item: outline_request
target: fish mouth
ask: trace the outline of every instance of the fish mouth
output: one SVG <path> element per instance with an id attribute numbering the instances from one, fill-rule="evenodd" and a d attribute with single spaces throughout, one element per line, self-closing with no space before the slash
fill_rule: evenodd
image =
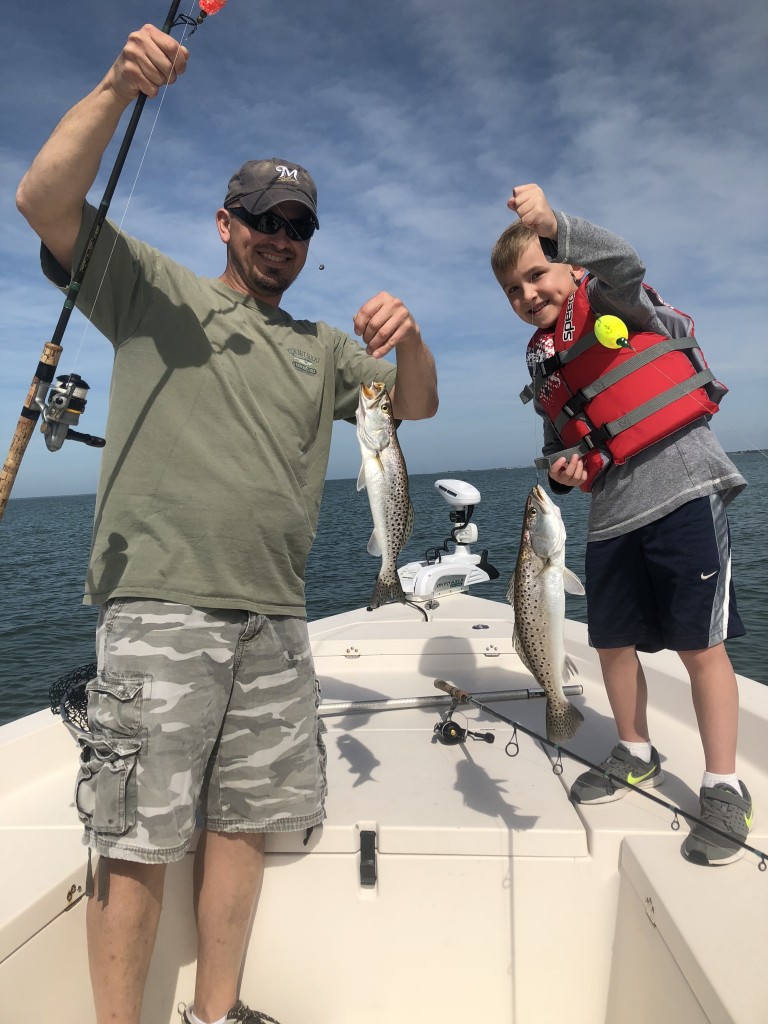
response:
<path id="1" fill-rule="evenodd" d="M 384 387 L 384 382 L 373 381 L 370 386 L 361 383 L 361 390 L 367 399 L 371 400 L 377 397 L 381 392 Z"/>
<path id="2" fill-rule="evenodd" d="M 541 515 L 546 516 L 555 515 L 559 515 L 559 510 L 550 497 L 543 485 L 537 484 L 532 487 L 530 494 L 530 498 L 532 502 L 536 507 Z"/>

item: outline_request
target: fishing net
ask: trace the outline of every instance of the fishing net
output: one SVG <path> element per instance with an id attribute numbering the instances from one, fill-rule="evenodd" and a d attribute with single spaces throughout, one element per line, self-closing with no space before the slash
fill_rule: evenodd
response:
<path id="1" fill-rule="evenodd" d="M 93 662 L 76 669 L 61 677 L 50 686 L 49 695 L 52 713 L 61 715 L 65 722 L 70 724 L 84 732 L 88 731 L 86 684 L 97 675 L 97 663 Z"/>

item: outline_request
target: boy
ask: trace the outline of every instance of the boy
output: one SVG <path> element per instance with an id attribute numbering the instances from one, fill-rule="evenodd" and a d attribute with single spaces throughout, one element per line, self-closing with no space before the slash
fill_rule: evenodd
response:
<path id="1" fill-rule="evenodd" d="M 619 740 L 601 768 L 645 788 L 663 781 L 657 750 L 651 745 L 646 715 L 647 687 L 637 651 L 676 650 L 689 674 L 706 767 L 700 793 L 700 818 L 731 837 L 727 839 L 698 822 L 683 842 L 683 854 L 693 862 L 717 866 L 738 859 L 752 823 L 752 800 L 735 771 L 739 692 L 723 640 L 746 633 L 737 612 L 730 571 L 730 542 L 725 507 L 747 484 L 708 428 L 708 421 L 725 389 L 715 381 L 694 344 L 687 339 L 693 324 L 642 284 L 645 268 L 625 241 L 583 220 L 552 209 L 539 185 L 516 186 L 507 206 L 520 218 L 501 235 L 491 255 L 492 270 L 517 315 L 536 329 L 527 353 L 537 411 L 545 418 L 545 459 L 553 492 L 563 495 L 576 485 L 592 492 L 585 569 L 590 642 L 598 653 Z M 577 803 L 602 803 L 620 798 L 628 791 L 593 769 L 576 778 L 570 797 Z M 598 316 L 620 317 L 629 330 L 611 349 L 598 344 L 592 329 Z M 603 403 L 608 400 L 607 370 L 612 373 L 610 394 L 624 404 L 606 430 Z"/>

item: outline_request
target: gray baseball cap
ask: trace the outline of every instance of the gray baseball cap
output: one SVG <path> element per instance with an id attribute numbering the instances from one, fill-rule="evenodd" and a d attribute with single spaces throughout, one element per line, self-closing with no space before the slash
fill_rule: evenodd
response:
<path id="1" fill-rule="evenodd" d="M 238 202 L 244 209 L 253 214 L 262 214 L 282 201 L 296 201 L 302 203 L 310 212 L 315 223 L 319 227 L 317 215 L 317 191 L 315 183 L 307 170 L 299 165 L 277 157 L 261 160 L 247 161 L 231 177 L 224 203 L 225 208 Z"/>

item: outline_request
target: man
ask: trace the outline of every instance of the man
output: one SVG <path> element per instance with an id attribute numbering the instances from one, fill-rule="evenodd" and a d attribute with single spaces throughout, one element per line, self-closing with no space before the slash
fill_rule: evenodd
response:
<path id="1" fill-rule="evenodd" d="M 323 754 L 316 713 L 316 686 L 305 621 L 303 570 L 316 526 L 333 420 L 353 415 L 360 383 L 377 378 L 388 384 L 398 419 L 434 416 L 438 404 L 434 362 L 410 313 L 398 299 L 381 292 L 357 311 L 353 326 L 366 348 L 326 324 L 294 321 L 278 304 L 305 264 L 308 239 L 318 225 L 315 184 L 304 169 L 285 160 L 249 161 L 234 174 L 216 221 L 228 258 L 220 279 L 203 279 L 106 222 L 78 303 L 115 347 L 115 362 L 85 601 L 101 606 L 97 633 L 98 677 L 89 684 L 90 739 L 83 746 L 75 796 L 89 849 L 98 851 L 101 899 L 89 899 L 87 918 L 91 975 L 98 1024 L 137 1024 L 160 912 L 165 865 L 185 855 L 199 813 L 204 825 L 196 852 L 194 897 L 198 934 L 198 965 L 194 1001 L 183 1017 L 188 1024 L 273 1021 L 238 1001 L 238 980 L 250 922 L 261 886 L 266 832 L 310 829 L 323 818 Z M 18 187 L 17 205 L 42 241 L 44 270 L 61 287 L 87 239 L 95 212 L 84 200 L 121 115 L 141 92 L 151 97 L 185 70 L 189 52 L 161 30 L 148 25 L 132 35 L 102 82 L 63 118 Z M 394 349 L 398 368 L 379 359 Z"/>

